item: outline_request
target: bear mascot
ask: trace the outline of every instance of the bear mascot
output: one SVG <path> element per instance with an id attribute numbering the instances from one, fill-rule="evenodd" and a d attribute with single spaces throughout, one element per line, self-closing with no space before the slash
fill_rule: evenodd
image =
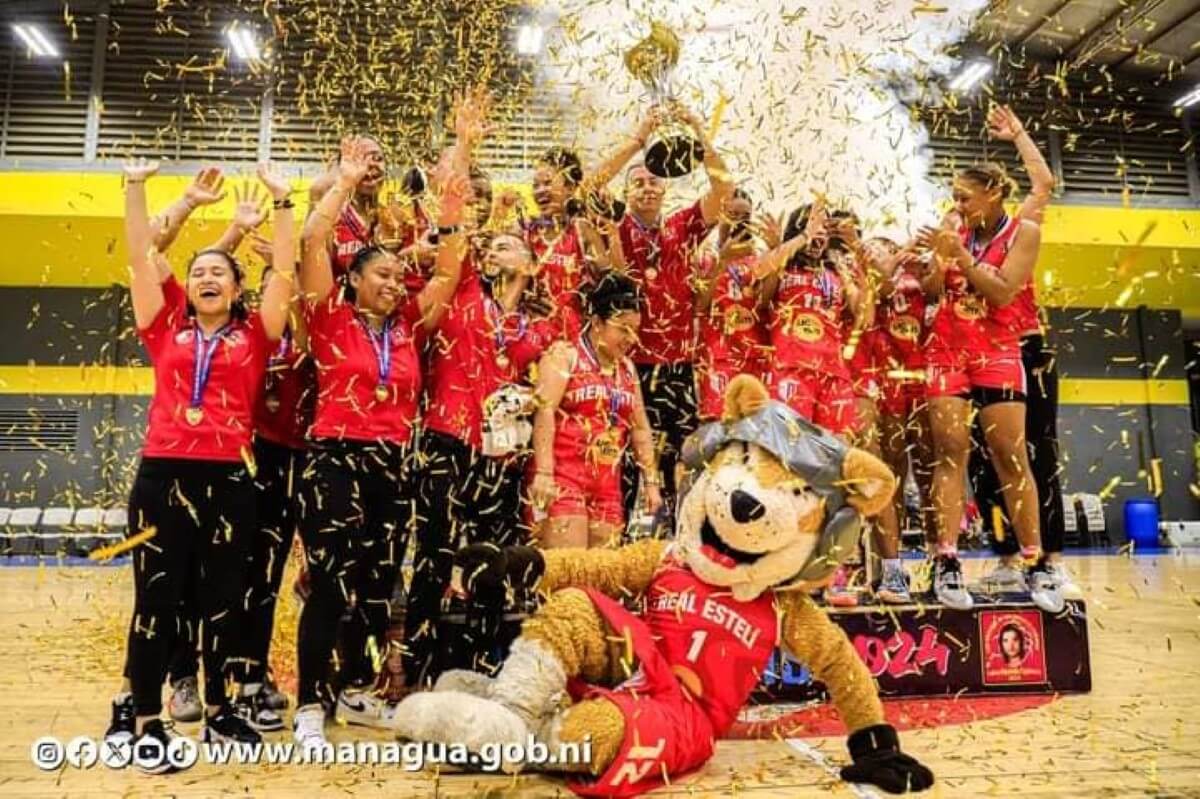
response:
<path id="1" fill-rule="evenodd" d="M 809 597 L 856 547 L 863 517 L 877 513 L 892 497 L 896 479 L 880 461 L 811 425 L 780 403 L 769 401 L 765 387 L 753 377 L 739 376 L 727 388 L 723 421 L 702 427 L 686 443 L 683 460 L 691 470 L 682 493 L 675 541 L 644 539 L 618 548 L 537 550 L 525 547 L 502 549 L 477 546 L 459 553 L 455 578 L 468 592 L 473 584 L 535 581 L 547 600 L 525 623 L 495 678 L 464 671 L 445 672 L 431 691 L 409 695 L 391 713 L 391 725 L 403 739 L 465 745 L 472 752 L 510 750 L 537 740 L 555 753 L 562 744 L 575 744 L 592 755 L 589 763 L 553 765 L 550 769 L 568 774 L 570 789 L 584 796 L 633 796 L 703 767 L 755 688 L 777 645 L 826 685 L 848 729 L 852 764 L 842 769 L 842 778 L 899 793 L 932 785 L 932 772 L 900 749 L 896 730 L 885 722 L 877 687 L 845 635 Z M 503 763 L 513 772 L 523 764 Z"/>

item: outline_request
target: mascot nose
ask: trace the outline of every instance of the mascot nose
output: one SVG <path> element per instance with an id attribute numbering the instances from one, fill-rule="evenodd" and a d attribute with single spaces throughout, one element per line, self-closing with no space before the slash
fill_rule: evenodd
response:
<path id="1" fill-rule="evenodd" d="M 732 515 L 735 521 L 743 524 L 758 520 L 765 515 L 766 509 L 754 496 L 741 490 L 734 490 L 730 497 L 730 503 Z"/>

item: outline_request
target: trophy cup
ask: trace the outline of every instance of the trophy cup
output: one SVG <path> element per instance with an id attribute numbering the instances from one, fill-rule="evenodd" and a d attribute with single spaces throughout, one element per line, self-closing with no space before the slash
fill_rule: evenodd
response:
<path id="1" fill-rule="evenodd" d="M 627 70 L 647 87 L 654 103 L 665 106 L 675 98 L 671 81 L 671 75 L 680 55 L 680 42 L 673 30 L 660 22 L 651 22 L 651 33 L 626 53 L 624 59 Z M 674 120 L 668 120 L 655 131 L 647 145 L 644 158 L 646 168 L 653 174 L 665 178 L 677 178 L 691 173 L 704 157 L 704 148 L 687 127 Z"/>

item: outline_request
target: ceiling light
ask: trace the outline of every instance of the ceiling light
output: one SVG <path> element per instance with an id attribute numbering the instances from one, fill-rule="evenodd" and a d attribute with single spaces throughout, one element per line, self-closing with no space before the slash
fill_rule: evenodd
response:
<path id="1" fill-rule="evenodd" d="M 1200 86 L 1197 86 L 1191 91 L 1178 99 L 1174 102 L 1173 107 L 1177 109 L 1182 109 L 1187 108 L 1200 102 Z"/>
<path id="2" fill-rule="evenodd" d="M 544 30 L 540 25 L 534 24 L 521 25 L 518 32 L 517 47 L 518 54 L 529 56 L 537 55 L 541 50 L 544 34 Z"/>
<path id="3" fill-rule="evenodd" d="M 26 46 L 30 52 L 39 57 L 58 57 L 60 53 L 38 26 L 24 24 L 13 24 L 13 29 Z"/>
<path id="4" fill-rule="evenodd" d="M 985 60 L 970 62 L 950 83 L 948 89 L 958 92 L 967 92 L 983 80 L 993 69 L 992 63 Z"/>
<path id="5" fill-rule="evenodd" d="M 227 30 L 227 38 L 236 59 L 243 61 L 257 61 L 262 55 L 255 37 L 249 29 L 234 25 Z"/>

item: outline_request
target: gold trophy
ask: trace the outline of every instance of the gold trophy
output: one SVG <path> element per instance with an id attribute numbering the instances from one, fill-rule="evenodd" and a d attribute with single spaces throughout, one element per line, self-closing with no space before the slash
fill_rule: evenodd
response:
<path id="1" fill-rule="evenodd" d="M 647 87 L 654 103 L 666 107 L 675 99 L 671 77 L 680 55 L 680 41 L 674 31 L 660 22 L 651 22 L 651 33 L 626 53 L 624 59 L 628 71 Z M 664 178 L 676 178 L 691 173 L 704 159 L 704 148 L 687 127 L 674 120 L 668 120 L 657 129 L 647 144 L 644 159 L 646 167 L 651 173 Z"/>

